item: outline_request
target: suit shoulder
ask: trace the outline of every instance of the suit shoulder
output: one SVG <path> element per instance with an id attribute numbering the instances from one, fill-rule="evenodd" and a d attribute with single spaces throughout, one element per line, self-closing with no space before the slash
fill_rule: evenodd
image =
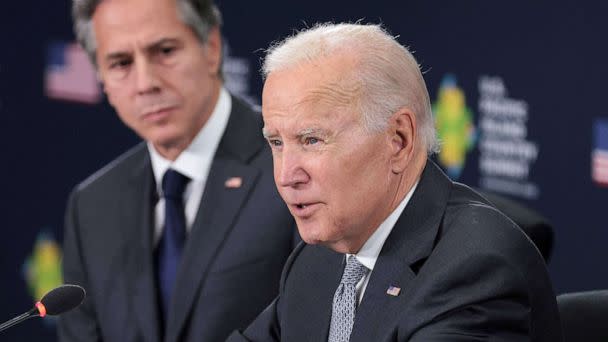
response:
<path id="1" fill-rule="evenodd" d="M 464 184 L 456 182 L 452 182 L 452 184 L 448 205 L 471 204 L 479 204 L 491 206 L 490 202 L 484 197 L 476 191 L 470 187 Z"/>
<path id="2" fill-rule="evenodd" d="M 543 278 L 544 285 L 549 284 L 546 280 L 546 268 L 544 260 L 532 242 L 518 226 L 501 212 L 490 204 L 482 196 L 465 186 L 454 183 L 454 188 L 450 196 L 433 251 L 428 260 L 430 268 L 437 272 L 442 269 L 445 274 L 455 272 L 459 274 L 455 279 L 466 279 L 466 277 L 477 277 L 481 274 L 502 274 L 510 274 L 511 279 L 521 284 L 529 283 L 533 277 Z M 465 278 L 460 277 L 466 274 Z"/>
<path id="3" fill-rule="evenodd" d="M 442 235 L 469 244 L 475 244 L 475 250 L 479 252 L 484 251 L 492 253 L 507 253 L 511 254 L 516 250 L 524 255 L 528 255 L 532 252 L 536 252 L 533 244 L 519 226 L 487 201 L 484 197 L 473 190 L 461 184 L 455 183 L 446 210 L 442 227 Z"/>
<path id="4" fill-rule="evenodd" d="M 82 192 L 99 187 L 104 187 L 115 182 L 120 179 L 133 172 L 135 167 L 142 164 L 148 158 L 147 148 L 145 142 L 142 142 L 122 154 L 88 177 L 76 186 L 75 192 Z"/>

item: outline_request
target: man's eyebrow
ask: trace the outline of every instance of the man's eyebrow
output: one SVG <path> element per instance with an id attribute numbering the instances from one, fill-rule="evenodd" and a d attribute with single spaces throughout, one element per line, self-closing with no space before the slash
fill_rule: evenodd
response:
<path id="1" fill-rule="evenodd" d="M 327 135 L 327 134 L 326 130 L 319 128 L 304 128 L 297 133 L 297 136 L 298 138 L 311 135 L 316 135 L 323 136 Z"/>
<path id="2" fill-rule="evenodd" d="M 276 133 L 275 132 L 271 132 L 271 130 L 264 128 L 262 130 L 262 136 L 263 134 L 264 138 L 268 138 L 276 135 Z"/>
<path id="3" fill-rule="evenodd" d="M 167 37 L 169 38 L 162 38 L 152 42 L 146 45 L 145 49 L 147 53 L 153 52 L 161 48 L 163 44 L 171 43 L 175 44 L 180 42 L 177 38 Z M 132 51 L 118 51 L 112 52 L 107 54 L 104 59 L 109 61 L 112 60 L 120 59 L 124 58 L 128 58 L 132 56 Z"/>
<path id="4" fill-rule="evenodd" d="M 171 43 L 172 44 L 177 44 L 180 42 L 179 39 L 171 37 L 165 37 L 152 42 L 146 45 L 145 49 L 149 52 L 157 49 L 161 48 L 163 44 Z"/>
<path id="5" fill-rule="evenodd" d="M 120 59 L 129 58 L 133 55 L 129 52 L 123 51 L 116 51 L 118 52 L 113 52 L 106 55 L 104 59 L 107 61 L 117 60 Z"/>
<path id="6" fill-rule="evenodd" d="M 305 128 L 301 130 L 296 134 L 297 139 L 306 136 L 313 135 L 326 136 L 327 134 L 326 130 L 319 128 Z M 262 130 L 262 135 L 267 139 L 276 136 L 277 134 L 275 131 L 264 128 Z"/>

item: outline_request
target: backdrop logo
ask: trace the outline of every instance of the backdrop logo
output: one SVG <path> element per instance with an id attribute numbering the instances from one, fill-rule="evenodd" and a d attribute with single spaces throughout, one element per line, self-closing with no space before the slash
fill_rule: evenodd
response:
<path id="1" fill-rule="evenodd" d="M 464 93 L 457 85 L 455 76 L 448 74 L 443 78 L 438 91 L 437 101 L 433 104 L 432 108 L 435 118 L 435 124 L 441 144 L 441 150 L 438 156 L 438 160 L 451 178 L 458 179 L 461 173 L 465 163 L 467 153 L 471 150 L 475 143 L 476 131 L 473 121 L 473 113 L 466 105 L 466 101 Z"/>
<path id="2" fill-rule="evenodd" d="M 47 54 L 45 74 L 45 93 L 47 97 L 55 99 L 95 104 L 101 101 L 101 90 L 96 76 L 96 72 L 86 53 L 77 43 L 51 42 L 47 48 Z"/>
<path id="3" fill-rule="evenodd" d="M 526 100 L 510 97 L 505 81 L 499 76 L 481 75 L 478 81 L 479 94 L 478 103 L 480 138 L 478 143 L 479 153 L 479 167 L 480 177 L 479 184 L 483 188 L 497 192 L 533 199 L 539 196 L 538 186 L 530 180 L 530 172 L 537 159 L 539 152 L 538 144 L 528 137 L 528 119 L 530 115 L 530 106 Z"/>
<path id="4" fill-rule="evenodd" d="M 46 293 L 52 289 L 62 284 L 61 265 L 61 252 L 60 248 L 50 233 L 44 231 L 38 235 L 31 254 L 26 260 L 24 264 L 24 273 L 26 282 L 31 295 L 35 301 L 39 300 Z"/>
<path id="5" fill-rule="evenodd" d="M 594 142 L 592 154 L 592 180 L 601 186 L 608 187 L 608 119 L 595 119 L 593 130 L 594 136 Z"/>

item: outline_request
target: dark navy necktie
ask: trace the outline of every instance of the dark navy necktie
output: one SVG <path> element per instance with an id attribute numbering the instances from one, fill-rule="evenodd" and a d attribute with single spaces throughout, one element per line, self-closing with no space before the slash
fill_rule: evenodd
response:
<path id="1" fill-rule="evenodd" d="M 190 179 L 175 170 L 169 169 L 165 173 L 162 180 L 162 185 L 163 197 L 165 201 L 165 217 L 163 230 L 157 251 L 157 274 L 164 320 L 166 320 L 174 284 L 184 244 L 186 233 L 186 227 L 183 196 L 184 190 Z"/>

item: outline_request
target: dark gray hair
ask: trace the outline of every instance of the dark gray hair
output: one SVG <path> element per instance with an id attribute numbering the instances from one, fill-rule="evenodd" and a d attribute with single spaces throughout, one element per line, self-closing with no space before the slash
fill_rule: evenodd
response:
<path id="1" fill-rule="evenodd" d="M 205 43 L 212 28 L 220 26 L 222 21 L 221 14 L 216 5 L 210 0 L 176 0 L 178 14 L 181 20 L 195 32 L 201 43 Z M 73 0 L 72 7 L 72 14 L 74 25 L 74 32 L 79 43 L 86 51 L 94 64 L 96 64 L 96 44 L 92 21 L 92 17 L 97 7 L 103 0 Z"/>

